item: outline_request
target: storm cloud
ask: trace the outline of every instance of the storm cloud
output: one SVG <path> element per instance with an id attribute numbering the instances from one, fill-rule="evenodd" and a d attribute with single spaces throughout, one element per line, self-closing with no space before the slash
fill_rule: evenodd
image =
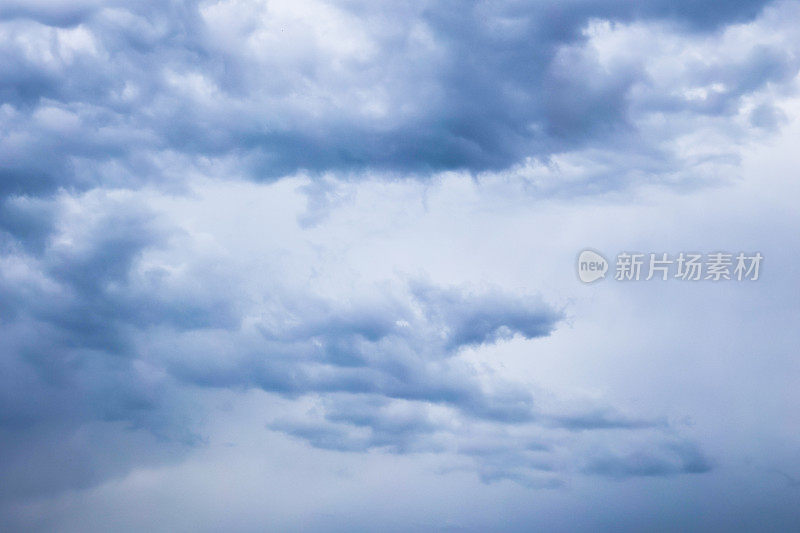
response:
<path id="1" fill-rule="evenodd" d="M 438 287 L 416 279 L 373 289 L 366 295 L 337 300 L 283 287 L 274 279 L 260 296 L 246 293 L 247 273 L 217 257 L 215 267 L 193 247 L 191 238 L 128 193 L 93 192 L 76 199 L 65 195 L 44 204 L 18 206 L 31 218 L 54 229 L 44 246 L 24 248 L 26 232 L 6 237 L 0 292 L 2 296 L 3 380 L 0 424 L 9 437 L 2 442 L 3 477 L 9 480 L 5 497 L 44 493 L 93 483 L 124 473 L 139 462 L 174 459 L 203 442 L 191 413 L 190 389 L 257 389 L 318 406 L 310 411 L 274 416 L 267 427 L 301 438 L 316 447 L 353 451 L 377 448 L 400 453 L 454 453 L 474 461 L 485 479 L 516 479 L 535 485 L 559 485 L 575 464 L 561 456 L 564 445 L 575 454 L 585 431 L 646 438 L 646 442 L 671 442 L 675 438 L 666 420 L 627 418 L 609 406 L 593 405 L 566 412 L 539 407 L 536 397 L 523 385 L 481 374 L 460 353 L 515 338 L 534 339 L 551 334 L 564 314 L 535 296 L 512 295 L 496 288 Z M 129 431 L 146 447 L 85 466 L 89 459 Z M 590 472 L 632 475 L 640 473 L 623 457 L 608 466 L 586 465 Z M 54 445 L 59 441 L 70 442 L 89 432 L 98 436 L 76 448 Z M 694 467 L 680 463 L 663 466 L 663 473 L 692 472 Z M 41 450 L 50 447 L 51 463 L 40 464 Z"/>
<path id="2" fill-rule="evenodd" d="M 355 174 L 371 171 L 417 175 L 446 170 L 500 171 L 532 161 L 548 162 L 552 156 L 600 147 L 639 158 L 638 167 L 674 173 L 682 156 L 663 142 L 697 124 L 688 117 L 733 117 L 750 94 L 791 79 L 799 66 L 794 38 L 736 40 L 761 11 L 765 2 L 601 2 L 477 3 L 465 8 L 454 2 L 376 5 L 354 2 L 263 3 L 231 1 L 219 2 L 59 3 L 3 3 L 0 61 L 2 191 L 6 194 L 45 194 L 59 188 L 136 187 L 144 183 L 170 184 L 184 179 L 186 167 L 200 173 L 272 180 L 301 171 Z M 652 36 L 638 55 L 619 47 L 632 32 L 638 43 L 642 31 Z M 714 50 L 701 60 L 689 59 L 678 66 L 668 58 L 699 48 Z M 774 6 L 756 24 L 772 26 L 781 24 Z M 652 116 L 670 118 L 654 129 Z"/>
<path id="3" fill-rule="evenodd" d="M 227 418 L 208 406 L 257 394 L 270 400 L 249 434 L 278 435 L 298 451 L 354 458 L 430 458 L 438 473 L 466 473 L 487 486 L 562 490 L 589 480 L 622 484 L 704 477 L 724 461 L 724 446 L 700 440 L 680 391 L 673 409 L 639 391 L 638 359 L 681 347 L 660 325 L 621 334 L 607 315 L 599 340 L 577 349 L 569 343 L 587 332 L 575 310 L 587 297 L 562 288 L 561 239 L 572 230 L 602 241 L 593 228 L 615 227 L 616 215 L 603 215 L 603 201 L 631 201 L 642 191 L 680 194 L 739 182 L 748 148 L 788 127 L 800 63 L 800 7 L 791 1 L 716 1 L 368 2 L 359 0 L 249 1 L 0 0 L 0 511 L 14 509 L 10 525 L 28 524 L 25 507 L 109 486 L 138 472 L 178 465 L 208 448 L 209 420 Z M 599 290 L 591 295 L 612 310 L 647 316 L 667 297 L 646 290 L 634 297 Z M 750 228 L 700 223 L 684 213 L 662 217 L 695 246 L 695 235 L 716 230 L 737 246 Z M 680 368 L 687 392 L 726 373 L 703 361 Z M 621 369 L 616 387 L 597 383 L 591 372 L 602 356 Z M 703 343 L 733 325 L 682 334 Z M 627 227 L 647 232 L 653 222 L 641 213 Z M 580 355 L 556 366 L 552 354 L 572 348 Z M 685 394 L 699 411 L 714 396 Z M 653 241 L 630 233 L 625 246 Z M 510 263 L 526 265 L 521 283 Z"/>

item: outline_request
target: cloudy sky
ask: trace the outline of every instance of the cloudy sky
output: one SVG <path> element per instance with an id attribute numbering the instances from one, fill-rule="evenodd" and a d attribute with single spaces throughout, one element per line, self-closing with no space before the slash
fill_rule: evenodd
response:
<path id="1" fill-rule="evenodd" d="M 800 531 L 800 181 L 800 4 L 794 1 L 641 0 L 441 1 L 291 0 L 0 0 L 0 529 L 11 531 Z M 616 281 L 614 259 L 621 253 L 761 253 L 759 280 Z M 586 248 L 602 252 L 611 264 L 606 279 L 583 285 L 576 274 L 576 257 Z"/>

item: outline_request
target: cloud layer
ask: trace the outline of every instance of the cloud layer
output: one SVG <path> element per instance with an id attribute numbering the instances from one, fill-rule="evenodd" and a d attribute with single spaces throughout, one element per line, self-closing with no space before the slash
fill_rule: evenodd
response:
<path id="1" fill-rule="evenodd" d="M 576 479 L 620 480 L 676 477 L 713 471 L 715 460 L 693 436 L 690 423 L 588 393 L 567 398 L 475 362 L 476 355 L 516 346 L 534 365 L 541 343 L 570 326 L 570 298 L 543 299 L 552 277 L 540 273 L 525 290 L 503 286 L 499 263 L 523 252 L 519 234 L 548 235 L 555 250 L 558 224 L 507 226 L 493 233 L 481 226 L 521 202 L 558 198 L 576 201 L 653 184 L 683 190 L 736 178 L 743 146 L 778 132 L 790 120 L 778 102 L 795 91 L 800 59 L 799 7 L 791 2 L 542 1 L 375 3 L 358 1 L 0 1 L 0 504 L 34 501 L 102 484 L 148 466 L 176 463 L 204 445 L 205 396 L 260 391 L 283 402 L 253 432 L 278 432 L 299 446 L 364 457 L 374 454 L 435 457 L 441 470 L 468 471 L 484 482 L 512 481 L 524 487 L 560 487 Z M 472 183 L 486 198 L 456 233 L 461 251 L 481 239 L 496 239 L 502 252 L 490 272 L 473 283 L 430 281 L 424 263 L 412 274 L 392 264 L 380 247 L 362 253 L 363 270 L 341 266 L 358 239 L 382 241 L 409 231 L 418 246 L 437 246 L 449 271 L 459 273 L 465 255 L 448 257 L 451 245 L 412 231 L 413 216 L 396 217 L 407 226 L 367 225 L 413 208 L 402 186 L 424 188 L 444 180 Z M 352 206 L 377 183 L 385 188 L 371 220 L 363 212 L 319 237 L 311 236 L 341 204 Z M 224 221 L 257 202 L 258 216 Z M 437 227 L 447 227 L 456 208 L 445 204 Z M 296 189 L 308 200 L 303 214 Z"/>
<path id="2" fill-rule="evenodd" d="M 764 3 L 564 2 L 477 4 L 466 9 L 450 2 L 375 5 L 352 2 L 230 2 L 59 3 L 12 3 L 4 8 L 0 28 L 0 63 L 2 190 L 5 194 L 43 194 L 63 187 L 80 188 L 181 182 L 188 172 L 271 180 L 300 171 L 357 173 L 373 171 L 418 175 L 444 170 L 501 171 L 533 161 L 546 162 L 558 154 L 584 153 L 599 165 L 605 159 L 591 150 L 615 153 L 627 171 L 647 171 L 651 180 L 719 154 L 688 154 L 673 142 L 676 137 L 706 127 L 729 136 L 736 117 L 750 109 L 752 123 L 769 129 L 781 116 L 756 95 L 790 81 L 798 69 L 797 41 L 789 21 L 797 9 L 788 3 L 769 8 L 754 22 Z"/>
<path id="3" fill-rule="evenodd" d="M 622 476 L 706 471 L 711 465 L 664 420 L 630 418 L 597 401 L 584 406 L 545 407 L 527 387 L 480 371 L 460 354 L 513 339 L 535 339 L 552 333 L 564 314 L 536 297 L 508 294 L 496 288 L 443 288 L 415 279 L 374 286 L 334 299 L 312 289 L 297 290 L 286 273 L 251 294 L 248 275 L 222 254 L 207 256 L 189 234 L 173 225 L 168 215 L 147 209 L 138 194 L 91 192 L 79 197 L 63 196 L 48 202 L 17 204 L 18 211 L 55 229 L 44 245 L 26 247 L 21 240 L 6 238 L 0 292 L 3 298 L 3 379 L 0 429 L 9 436 L 2 446 L 2 470 L 9 496 L 43 493 L 87 484 L 126 471 L 138 453 L 141 461 L 162 460 L 202 441 L 192 410 L 191 388 L 246 390 L 255 388 L 296 400 L 292 413 L 271 416 L 267 427 L 301 438 L 320 448 L 362 452 L 374 448 L 397 453 L 448 453 L 470 459 L 486 480 L 508 478 L 534 485 L 558 485 L 569 472 Z M 86 460 L 127 427 L 146 448 L 87 468 Z M 107 435 L 79 448 L 57 446 L 49 452 L 57 463 L 38 467 L 41 450 L 59 440 L 70 442 L 89 430 Z M 584 458 L 580 448 L 595 440 L 594 451 Z M 153 438 L 163 440 L 164 446 L 146 442 Z M 619 456 L 619 444 L 631 449 Z"/>

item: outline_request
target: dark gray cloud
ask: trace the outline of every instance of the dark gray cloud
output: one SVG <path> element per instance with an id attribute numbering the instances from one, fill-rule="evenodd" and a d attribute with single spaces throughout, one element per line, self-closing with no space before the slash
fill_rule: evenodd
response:
<path id="1" fill-rule="evenodd" d="M 657 444 L 673 430 L 663 421 L 630 418 L 603 404 L 568 410 L 542 408 L 528 387 L 482 373 L 462 357 L 462 351 L 511 339 L 533 339 L 550 335 L 564 314 L 531 295 L 505 293 L 495 288 L 440 287 L 416 280 L 397 287 L 377 287 L 362 295 L 340 299 L 318 296 L 311 290 L 292 290 L 276 281 L 259 301 L 246 289 L 247 274 L 225 264 L 212 268 L 208 257 L 195 255 L 191 238 L 131 196 L 97 191 L 76 197 L 64 196 L 48 201 L 12 200 L 10 215 L 15 222 L 5 236 L 0 273 L 0 333 L 4 341 L 0 351 L 0 467 L 4 498 L 26 497 L 93 485 L 142 463 L 174 460 L 203 440 L 195 423 L 190 389 L 260 389 L 294 400 L 299 407 L 310 401 L 318 406 L 309 412 L 286 413 L 269 420 L 269 428 L 304 439 L 315 447 L 348 451 L 380 449 L 396 453 L 443 453 L 466 459 L 484 480 L 510 479 L 533 485 L 553 485 L 574 468 L 551 451 L 563 446 L 575 451 L 584 433 L 646 434 Z M 35 246 L 24 245 L 43 226 L 51 232 Z M 664 474 L 695 471 L 679 465 Z"/>
<path id="2" fill-rule="evenodd" d="M 48 1 L 36 0 L 31 1 L 13 0 L 5 0 L 3 4 L 3 9 L 0 13 L 0 20 L 23 19 L 28 19 L 56 27 L 70 27 L 85 21 L 101 6 L 101 2 L 94 0 L 65 1 L 61 0 Z"/>
<path id="3" fill-rule="evenodd" d="M 189 389 L 261 389 L 317 408 L 268 421 L 270 427 L 324 448 L 350 451 L 435 452 L 466 458 L 484 480 L 511 479 L 531 486 L 556 486 L 570 470 L 615 477 L 700 473 L 711 467 L 700 451 L 662 419 L 639 419 L 602 404 L 574 410 L 545 409 L 525 386 L 485 376 L 462 358 L 463 351 L 515 338 L 532 340 L 552 333 L 563 313 L 532 296 L 463 287 L 444 288 L 417 281 L 366 296 L 337 299 L 283 287 L 279 278 L 261 302 L 244 288 L 246 275 L 217 257 L 194 257 L 193 238 L 118 191 L 148 184 L 178 188 L 196 175 L 271 180 L 302 170 L 334 180 L 365 172 L 421 176 L 440 170 L 498 171 L 565 152 L 585 150 L 608 165 L 592 166 L 592 183 L 569 195 L 624 186 L 620 175 L 633 169 L 649 179 L 676 162 L 667 144 L 695 121 L 731 118 L 758 91 L 787 83 L 798 71 L 798 53 L 794 41 L 755 44 L 729 56 L 720 47 L 726 28 L 761 15 L 766 2 L 421 2 L 413 5 L 346 1 L 306 6 L 316 17 L 289 3 L 39 1 L 0 0 L 0 423 L 0 497 L 13 498 L 90 486 L 144 461 L 168 460 L 198 441 L 184 392 Z M 613 32 L 640 24 L 667 39 L 675 36 L 715 52 L 654 76 L 647 51 L 626 58 L 600 49 L 589 30 L 605 19 Z M 311 188 L 312 209 L 302 223 L 312 226 L 335 198 L 335 186 L 321 179 Z M 781 125 L 781 111 L 758 101 L 747 114 L 750 125 L 767 130 Z M 597 443 L 588 464 L 580 450 L 587 439 Z M 644 119 L 669 116 L 659 128 Z M 672 49 L 655 47 L 662 60 Z M 631 440 L 620 452 L 611 443 Z M 176 251 L 179 261 L 160 257 Z"/>
<path id="4" fill-rule="evenodd" d="M 784 81 L 797 73 L 797 54 L 778 45 L 754 46 L 745 57 L 689 64 L 689 75 L 675 87 L 653 85 L 645 57 L 626 63 L 606 65 L 588 49 L 587 25 L 596 20 L 666 24 L 681 35 L 707 35 L 732 23 L 752 21 L 766 2 L 499 2 L 470 4 L 443 2 L 406 5 L 333 2 L 327 8 L 328 26 L 315 19 L 301 19 L 281 4 L 268 8 L 244 3 L 166 2 L 109 3 L 7 2 L 3 2 L 0 45 L 0 194 L 42 195 L 63 187 L 127 186 L 176 180 L 174 166 L 208 169 L 209 161 L 221 161 L 226 174 L 269 180 L 304 169 L 316 173 L 374 170 L 418 174 L 440 170 L 503 170 L 531 157 L 546 160 L 551 154 L 603 145 L 635 155 L 628 163 L 637 167 L 635 154 L 653 153 L 650 163 L 665 171 L 670 158 L 659 145 L 671 132 L 643 132 L 638 119 L 646 113 L 733 114 L 743 97 L 769 84 Z M 673 90 L 718 84 L 725 88 L 707 98 L 689 102 Z"/>
<path id="5" fill-rule="evenodd" d="M 624 478 L 632 476 L 662 476 L 681 472 L 698 473 L 708 472 L 711 468 L 711 464 L 705 455 L 693 443 L 685 442 L 664 443 L 646 453 L 636 452 L 620 455 L 605 455 L 591 459 L 586 467 L 586 472 L 616 478 Z"/>
<path id="6" fill-rule="evenodd" d="M 462 347 L 493 343 L 517 335 L 526 338 L 541 337 L 551 332 L 562 315 L 535 298 L 514 297 L 500 293 L 472 294 L 456 290 L 444 290 L 414 282 L 408 295 L 392 295 L 344 305 L 303 294 L 282 294 L 275 303 L 279 306 L 222 354 L 208 354 L 208 358 L 198 357 L 195 338 L 177 339 L 170 344 L 169 367 L 175 376 L 202 386 L 249 386 L 291 395 L 344 392 L 382 395 L 391 398 L 439 403 L 455 406 L 477 417 L 510 421 L 531 419 L 535 416 L 531 395 L 521 387 L 507 384 L 496 394 L 484 394 L 469 368 L 461 365 L 455 357 Z"/>
<path id="7" fill-rule="evenodd" d="M 0 351 L 0 429 L 0 478 L 4 479 L 3 496 L 12 497 L 55 492 L 62 489 L 87 486 L 124 472 L 142 460 L 173 458 L 182 446 L 198 440 L 179 408 L 168 378 L 160 377 L 156 368 L 142 363 L 138 335 L 150 326 L 182 328 L 225 327 L 232 322 L 225 303 L 209 294 L 183 292 L 181 287 L 166 287 L 155 270 L 140 278 L 134 270 L 144 251 L 164 245 L 168 236 L 150 211 L 127 202 L 115 201 L 101 195 L 83 198 L 87 211 L 73 219 L 61 201 L 17 205 L 21 211 L 30 208 L 32 219 L 44 221 L 55 230 L 41 247 L 22 247 L 30 235 L 26 228 L 6 237 L 0 272 L 0 335 L 3 341 Z"/>
<path id="8" fill-rule="evenodd" d="M 475 470 L 484 482 L 509 480 L 533 487 L 558 487 L 564 484 L 569 473 L 577 472 L 617 479 L 631 477 L 705 473 L 711 469 L 710 462 L 696 444 L 689 440 L 671 436 L 669 424 L 656 420 L 624 420 L 619 413 L 591 411 L 581 415 L 579 420 L 537 411 L 536 419 L 509 424 L 507 420 L 486 419 L 458 407 L 430 402 L 391 399 L 375 395 L 339 393 L 327 396 L 311 409 L 277 417 L 268 427 L 304 440 L 315 447 L 346 452 L 363 452 L 374 449 L 396 454 L 419 453 L 449 454 L 466 462 L 464 469 Z M 620 447 L 629 451 L 621 454 Z"/>

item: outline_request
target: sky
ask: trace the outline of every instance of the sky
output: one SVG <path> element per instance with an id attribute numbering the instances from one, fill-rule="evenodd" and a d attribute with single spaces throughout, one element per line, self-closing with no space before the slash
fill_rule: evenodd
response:
<path id="1" fill-rule="evenodd" d="M 318 0 L 0 0 L 0 530 L 19 531 L 800 531 L 800 237 L 800 158 L 800 4 L 794 1 L 498 0 L 493 2 Z M 763 255 L 758 280 L 616 280 L 615 259 L 621 253 L 757 253 Z M 610 264 L 606 278 L 582 284 L 576 269 L 580 251 L 600 252 Z"/>

